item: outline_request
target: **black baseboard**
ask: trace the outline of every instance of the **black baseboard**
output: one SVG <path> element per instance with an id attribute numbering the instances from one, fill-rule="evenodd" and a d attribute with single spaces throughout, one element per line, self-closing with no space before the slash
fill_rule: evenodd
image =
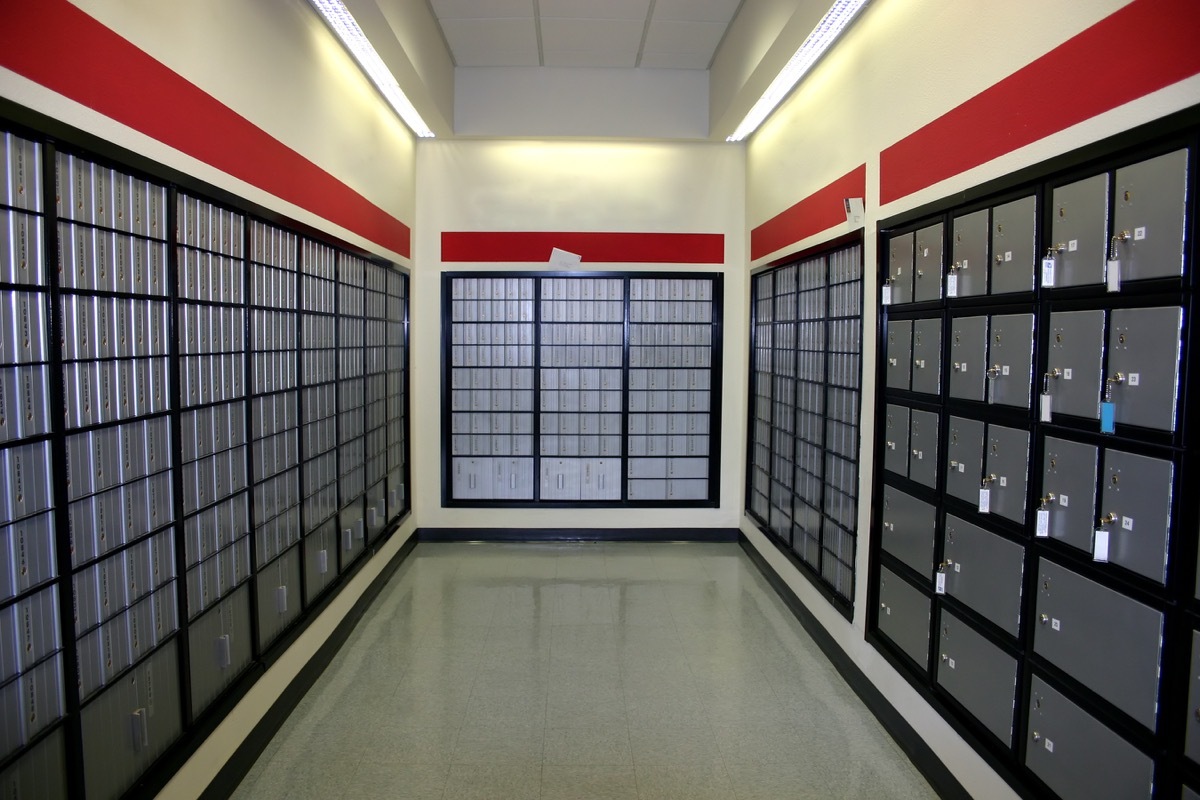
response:
<path id="1" fill-rule="evenodd" d="M 415 535 L 420 542 L 441 543 L 484 542 L 515 543 L 560 542 L 642 542 L 655 543 L 678 542 L 733 543 L 738 541 L 741 532 L 735 528 L 418 528 Z"/>
<path id="2" fill-rule="evenodd" d="M 413 534 L 404 544 L 378 575 L 314 655 L 308 661 L 213 779 L 200 796 L 202 800 L 219 800 L 230 797 L 294 709 L 328 666 L 377 596 L 416 546 L 417 538 Z"/>
<path id="3" fill-rule="evenodd" d="M 846 682 L 889 733 L 942 799 L 949 800 L 971 800 L 971 796 L 924 740 L 919 736 L 909 723 L 882 694 L 803 604 L 790 587 L 740 531 L 738 540 L 742 548 Z"/>

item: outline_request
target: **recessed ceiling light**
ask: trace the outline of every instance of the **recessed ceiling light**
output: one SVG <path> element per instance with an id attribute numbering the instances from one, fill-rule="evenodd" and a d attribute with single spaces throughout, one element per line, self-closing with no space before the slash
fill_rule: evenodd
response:
<path id="1" fill-rule="evenodd" d="M 836 40 L 869 0 L 836 0 L 832 6 L 765 91 L 736 129 L 726 140 L 731 142 L 740 141 L 755 131 Z"/>
<path id="2" fill-rule="evenodd" d="M 309 0 L 312 4 L 397 114 L 416 135 L 423 138 L 433 138 L 434 134 L 401 89 L 398 83 L 349 11 L 341 0 Z"/>

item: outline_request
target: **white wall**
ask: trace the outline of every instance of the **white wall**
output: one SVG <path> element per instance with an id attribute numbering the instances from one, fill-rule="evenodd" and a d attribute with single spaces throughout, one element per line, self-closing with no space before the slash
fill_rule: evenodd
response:
<path id="1" fill-rule="evenodd" d="M 953 3 L 942 0 L 874 0 L 838 46 L 748 143 L 746 224 L 751 230 L 859 165 L 867 164 L 865 274 L 864 362 L 859 517 L 855 618 L 852 624 L 835 611 L 748 518 L 741 528 L 841 646 L 951 769 L 973 797 L 1014 798 L 1012 791 L 865 640 L 868 533 L 873 472 L 876 355 L 870 345 L 877 338 L 876 226 L 878 221 L 1200 102 L 1200 79 L 1192 78 L 1139 99 L 879 208 L 880 152 L 1128 3 L 1124 0 L 1099 0 L 1087 3 L 1046 3 L 1039 0 L 1016 0 L 1006 3 Z M 841 226 L 807 237 L 755 260 L 753 266 L 769 263 L 784 254 L 820 244 L 845 230 Z M 1082 76 L 1072 73 L 1046 91 L 1068 93 Z"/>
<path id="2" fill-rule="evenodd" d="M 538 141 L 422 141 L 417 159 L 419 211 L 414 256 L 419 266 L 413 278 L 412 329 L 412 398 L 414 417 L 421 421 L 413 430 L 414 507 L 421 527 L 736 527 L 741 516 L 744 474 L 745 374 L 748 345 L 746 243 L 742 222 L 744 203 L 744 169 L 742 148 L 708 144 L 564 142 Z M 451 509 L 441 507 L 440 374 L 440 272 L 476 269 L 538 270 L 546 263 L 466 264 L 441 262 L 440 241 L 442 231 L 541 231 L 674 233 L 719 233 L 725 235 L 725 265 L 694 268 L 725 273 L 724 364 L 721 496 L 719 509 L 589 509 L 582 523 L 579 511 L 555 509 Z M 675 264 L 584 264 L 597 269 L 694 269 Z"/>

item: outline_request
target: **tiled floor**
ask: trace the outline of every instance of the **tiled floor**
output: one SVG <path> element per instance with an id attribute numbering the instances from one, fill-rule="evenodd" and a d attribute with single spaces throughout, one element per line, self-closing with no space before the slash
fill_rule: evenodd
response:
<path id="1" fill-rule="evenodd" d="M 280 731 L 236 793 L 236 798 L 424 798 L 514 800 L 526 798 L 651 799 L 933 798 L 930 787 L 830 665 L 736 544 L 431 545 L 420 544 L 381 594 L 335 660 Z"/>

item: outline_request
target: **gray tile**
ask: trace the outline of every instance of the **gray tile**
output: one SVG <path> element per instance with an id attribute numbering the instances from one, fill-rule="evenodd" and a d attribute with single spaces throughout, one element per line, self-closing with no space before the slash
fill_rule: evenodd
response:
<path id="1" fill-rule="evenodd" d="M 557 766 L 547 765 L 542 770 L 541 800 L 637 800 L 638 796 L 636 780 L 633 768 L 628 766 Z"/>
<path id="2" fill-rule="evenodd" d="M 364 800 L 437 800 L 443 797 L 450 769 L 449 765 L 410 764 L 383 761 L 361 763 L 356 771 L 345 777 L 338 788 L 327 796 L 336 796 L 360 798 Z"/>
<path id="3" fill-rule="evenodd" d="M 721 763 L 659 766 L 635 766 L 639 800 L 727 800 L 735 795 L 729 775 Z"/>
<path id="4" fill-rule="evenodd" d="M 657 725 L 630 726 L 629 733 L 635 763 L 642 766 L 695 765 L 709 764 L 720 761 L 722 756 L 710 725 Z"/>
<path id="5" fill-rule="evenodd" d="M 443 797 L 458 800 L 532 800 L 538 800 L 541 788 L 541 765 L 497 764 L 489 765 L 457 764 L 451 767 Z"/>
<path id="6" fill-rule="evenodd" d="M 633 766 L 628 727 L 623 724 L 606 724 L 600 723 L 583 726 L 561 727 L 546 727 L 543 763 L 549 765 L 580 765 Z"/>
<path id="7" fill-rule="evenodd" d="M 460 730 L 452 758 L 453 764 L 522 764 L 541 765 L 543 758 L 543 750 L 545 727 L 541 721 L 531 724 L 497 724 L 473 726 L 465 726 Z"/>

